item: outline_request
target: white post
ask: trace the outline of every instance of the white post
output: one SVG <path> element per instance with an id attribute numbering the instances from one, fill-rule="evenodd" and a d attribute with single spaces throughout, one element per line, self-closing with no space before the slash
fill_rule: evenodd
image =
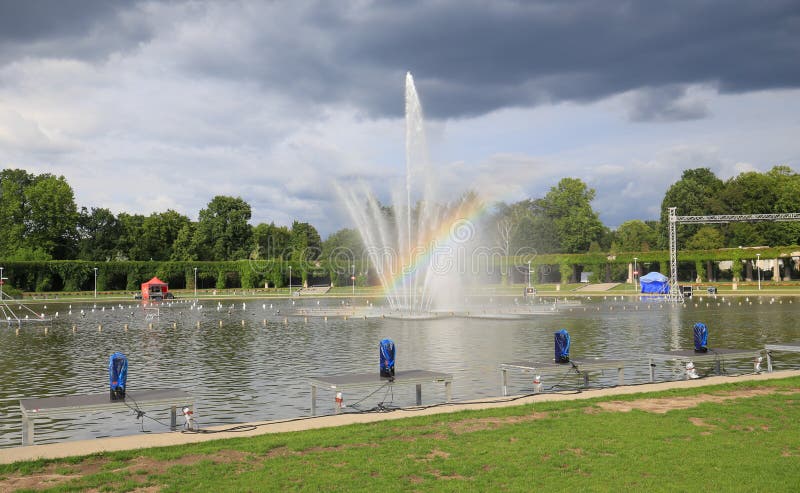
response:
<path id="1" fill-rule="evenodd" d="M 636 293 L 638 293 L 638 267 L 637 263 L 638 259 L 637 257 L 634 257 L 634 270 L 633 274 L 634 280 L 634 288 Z"/>
<path id="2" fill-rule="evenodd" d="M 531 263 L 532 262 L 528 261 L 528 286 L 530 289 L 531 285 Z"/>
<path id="3" fill-rule="evenodd" d="M 760 292 L 761 288 L 761 284 L 760 267 L 760 254 L 757 254 L 757 260 L 756 264 L 758 279 L 758 289 Z"/>
<path id="4" fill-rule="evenodd" d="M 292 267 L 290 266 L 288 267 L 289 271 L 289 293 L 291 297 L 292 291 Z"/>
<path id="5" fill-rule="evenodd" d="M 97 298 L 97 273 L 98 269 L 96 266 L 94 269 L 93 267 L 94 273 L 94 298 Z"/>
<path id="6" fill-rule="evenodd" d="M 196 302 L 197 300 L 197 267 L 195 267 L 194 270 L 194 296 Z"/>
<path id="7" fill-rule="evenodd" d="M 355 292 L 355 268 L 354 264 L 351 264 L 351 272 L 352 290 L 352 294 L 354 298 Z"/>

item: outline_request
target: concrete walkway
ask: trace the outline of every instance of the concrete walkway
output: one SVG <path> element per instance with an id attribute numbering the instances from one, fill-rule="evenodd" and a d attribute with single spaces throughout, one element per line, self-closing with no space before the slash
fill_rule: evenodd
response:
<path id="1" fill-rule="evenodd" d="M 597 283 L 595 284 L 588 284 L 577 289 L 574 291 L 594 291 L 598 292 L 610 290 L 621 284 L 619 283 Z M 624 294 L 623 292 L 619 294 Z"/>
<path id="2" fill-rule="evenodd" d="M 50 444 L 0 449 L 0 464 L 26 460 L 60 458 L 112 451 L 129 450 L 186 444 L 228 438 L 253 436 L 271 433 L 280 433 L 397 419 L 418 416 L 455 412 L 468 409 L 473 410 L 516 406 L 535 402 L 567 401 L 681 388 L 692 388 L 741 381 L 759 381 L 800 376 L 800 369 L 734 377 L 724 376 L 684 381 L 676 381 L 615 387 L 565 394 L 541 394 L 515 399 L 511 397 L 484 398 L 479 401 L 466 401 L 416 410 L 400 410 L 388 413 L 344 414 L 292 420 L 249 423 L 258 427 L 251 431 L 208 434 L 197 434 L 174 432 L 155 434 L 140 434 L 127 436 L 65 442 Z M 208 428 L 208 430 L 228 429 L 234 424 Z"/>

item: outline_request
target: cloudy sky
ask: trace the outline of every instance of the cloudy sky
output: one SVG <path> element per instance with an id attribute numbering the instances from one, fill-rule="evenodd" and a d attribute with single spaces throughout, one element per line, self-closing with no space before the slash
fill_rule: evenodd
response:
<path id="1" fill-rule="evenodd" d="M 796 1 L 577 1 L 445 0 L 389 2 L 364 0 L 308 1 L 110 2 L 106 0 L 0 1 L 0 166 L 64 175 L 75 190 L 77 205 L 148 214 L 172 208 L 194 219 L 215 194 L 240 196 L 253 206 L 253 223 L 291 224 L 293 218 L 313 223 L 324 235 L 351 224 L 333 185 L 363 182 L 386 201 L 393 187 L 402 186 L 405 170 L 404 73 L 412 71 L 425 113 L 430 159 L 443 198 L 468 189 L 478 189 L 487 201 L 540 197 L 563 176 L 580 177 L 598 192 L 594 205 L 606 225 L 614 227 L 629 219 L 656 219 L 664 191 L 686 168 L 709 167 L 721 178 L 785 163 L 800 172 L 800 4 Z"/>

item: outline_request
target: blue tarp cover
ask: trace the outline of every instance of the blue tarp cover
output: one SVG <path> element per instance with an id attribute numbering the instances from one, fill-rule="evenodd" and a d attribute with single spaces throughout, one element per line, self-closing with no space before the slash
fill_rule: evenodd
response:
<path id="1" fill-rule="evenodd" d="M 649 293 L 666 294 L 670 292 L 669 281 L 667 277 L 658 272 L 651 272 L 640 278 L 641 288 L 641 293 Z"/>

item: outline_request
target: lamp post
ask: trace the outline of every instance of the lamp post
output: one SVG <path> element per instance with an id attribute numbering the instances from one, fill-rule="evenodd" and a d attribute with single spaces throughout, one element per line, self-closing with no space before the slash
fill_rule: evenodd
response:
<path id="1" fill-rule="evenodd" d="M 94 273 L 94 298 L 97 298 L 97 275 L 98 269 L 96 266 L 94 269 L 93 267 Z"/>
<path id="2" fill-rule="evenodd" d="M 355 278 L 356 280 L 355 273 L 355 265 L 351 263 L 351 272 L 352 290 L 352 294 L 354 298 L 355 292 Z"/>
<path id="3" fill-rule="evenodd" d="M 634 284 L 635 292 L 638 292 L 638 266 L 637 264 L 638 258 L 636 257 L 633 258 L 634 262 L 634 270 L 633 274 L 634 278 Z"/>
<path id="4" fill-rule="evenodd" d="M 289 271 L 289 293 L 291 297 L 292 291 L 292 267 L 290 266 L 288 267 Z"/>
<path id="5" fill-rule="evenodd" d="M 194 267 L 194 297 L 196 301 L 197 299 L 197 267 Z"/>
<path id="6" fill-rule="evenodd" d="M 760 267 L 760 254 L 757 254 L 757 260 L 756 264 L 758 279 L 758 289 L 760 292 L 761 288 L 761 284 Z"/>
<path id="7" fill-rule="evenodd" d="M 531 285 L 531 261 L 529 261 L 527 262 L 528 266 L 528 286 L 530 289 Z"/>

